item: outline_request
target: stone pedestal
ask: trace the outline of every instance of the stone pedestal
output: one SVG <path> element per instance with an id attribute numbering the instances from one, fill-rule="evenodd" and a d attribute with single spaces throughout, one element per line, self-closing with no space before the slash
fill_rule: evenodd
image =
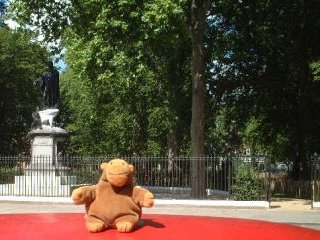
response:
<path id="1" fill-rule="evenodd" d="M 31 153 L 32 161 L 30 166 L 35 165 L 33 166 L 41 165 L 45 164 L 46 165 L 41 167 L 51 166 L 50 167 L 54 166 L 58 167 L 58 160 L 59 156 L 63 153 L 63 146 L 68 136 L 68 134 L 64 129 L 56 127 L 45 126 L 41 129 L 32 130 L 28 135 L 31 140 Z"/>
<path id="2" fill-rule="evenodd" d="M 25 176 L 16 176 L 16 184 L 19 184 L 19 191 L 23 191 L 28 194 L 31 193 L 36 196 L 70 196 L 70 185 L 76 184 L 76 179 L 72 176 L 68 176 L 68 168 L 61 165 L 59 158 L 63 150 L 63 146 L 69 134 L 65 130 L 61 128 L 43 125 L 42 129 L 37 129 L 28 133 L 31 140 L 31 162 L 25 172 Z"/>
<path id="3" fill-rule="evenodd" d="M 76 184 L 76 178 L 73 176 L 68 176 L 68 168 L 63 166 L 59 161 L 59 157 L 63 154 L 65 141 L 69 134 L 62 128 L 52 126 L 54 117 L 58 114 L 59 110 L 57 109 L 48 109 L 39 112 L 41 119 L 42 126 L 29 132 L 28 136 L 31 141 L 31 160 L 25 171 L 24 175 L 20 176 L 15 176 L 15 183 L 11 184 L 5 184 L 0 186 L 1 193 L 7 195 L 30 196 L 43 196 L 41 197 L 57 196 L 61 197 L 66 196 L 70 196 L 71 186 Z"/>

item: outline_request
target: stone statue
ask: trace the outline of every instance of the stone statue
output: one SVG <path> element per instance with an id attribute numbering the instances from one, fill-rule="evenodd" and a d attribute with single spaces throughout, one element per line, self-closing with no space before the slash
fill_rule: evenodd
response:
<path id="1" fill-rule="evenodd" d="M 42 93 L 43 106 L 46 108 L 46 107 L 51 108 L 57 108 L 59 99 L 60 98 L 59 79 L 59 73 L 54 67 L 52 62 L 48 62 L 48 71 L 45 72 L 39 80 L 41 93 Z"/>

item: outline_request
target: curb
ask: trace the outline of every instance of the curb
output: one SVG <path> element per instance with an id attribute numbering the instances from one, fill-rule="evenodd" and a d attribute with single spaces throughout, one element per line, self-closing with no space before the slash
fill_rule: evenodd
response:
<path id="1" fill-rule="evenodd" d="M 160 206 L 183 206 L 206 207 L 222 207 L 245 208 L 262 208 L 266 209 L 270 208 L 270 203 L 267 201 L 247 201 L 213 200 L 175 200 L 159 199 L 155 199 L 155 205 Z M 67 203 L 73 204 L 71 197 L 33 197 L 11 196 L 0 196 L 0 201 L 20 202 L 47 203 Z"/>
<path id="2" fill-rule="evenodd" d="M 246 201 L 214 200 L 165 200 L 160 199 L 155 201 L 155 204 L 159 206 L 160 205 L 164 206 L 167 205 L 184 206 L 205 207 L 219 207 L 223 208 L 223 207 L 244 208 L 260 208 L 269 209 L 271 204 L 267 201 Z"/>
<path id="3" fill-rule="evenodd" d="M 40 203 L 73 203 L 71 198 L 69 197 L 36 197 L 18 196 L 0 196 L 0 202 L 4 202 L 2 201 L 9 202 L 19 202 L 23 203 L 27 202 Z"/>

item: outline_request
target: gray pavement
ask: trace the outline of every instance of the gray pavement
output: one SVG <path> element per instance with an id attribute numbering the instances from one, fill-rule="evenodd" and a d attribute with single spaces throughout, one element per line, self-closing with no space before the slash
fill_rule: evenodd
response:
<path id="1" fill-rule="evenodd" d="M 164 205 L 156 205 L 150 209 L 143 208 L 143 214 L 158 214 L 181 215 L 210 216 L 219 217 L 238 218 L 251 219 L 283 223 L 310 228 L 320 230 L 320 210 L 303 209 L 295 208 L 299 210 L 291 209 L 286 209 L 278 206 L 274 206 L 269 209 L 254 209 L 232 208 L 203 207 L 187 206 Z M 84 205 L 77 206 L 70 203 L 55 203 L 33 202 L 22 202 L 0 201 L 0 214 L 34 213 L 84 213 Z"/>

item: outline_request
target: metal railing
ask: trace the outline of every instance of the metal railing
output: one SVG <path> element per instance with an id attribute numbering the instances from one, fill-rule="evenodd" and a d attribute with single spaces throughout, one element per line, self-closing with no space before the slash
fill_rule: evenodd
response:
<path id="1" fill-rule="evenodd" d="M 252 198 L 255 200 L 268 200 L 270 196 L 269 189 L 270 182 L 269 176 L 266 172 L 267 166 L 267 158 L 259 156 L 258 157 L 238 156 L 214 156 L 197 158 L 187 157 L 177 157 L 173 158 L 163 157 L 150 157 L 128 156 L 123 158 L 135 166 L 135 170 L 134 179 L 136 184 L 148 188 L 155 194 L 156 198 L 175 199 L 190 199 L 193 186 L 191 181 L 192 161 L 203 161 L 205 185 L 204 187 L 205 191 L 203 198 L 210 199 L 235 199 L 237 195 L 235 189 L 241 189 L 241 181 L 237 177 L 237 171 L 240 165 L 245 165 L 253 168 L 257 177 L 259 193 Z M 27 156 L 16 156 L 10 157 L 0 156 L 0 195 L 33 196 L 54 196 L 65 197 L 70 196 L 74 188 L 84 185 L 96 184 L 99 179 L 99 166 L 101 162 L 108 161 L 115 156 L 93 157 L 59 157 L 56 159 L 51 159 L 47 157 L 39 157 L 32 159 Z"/>

